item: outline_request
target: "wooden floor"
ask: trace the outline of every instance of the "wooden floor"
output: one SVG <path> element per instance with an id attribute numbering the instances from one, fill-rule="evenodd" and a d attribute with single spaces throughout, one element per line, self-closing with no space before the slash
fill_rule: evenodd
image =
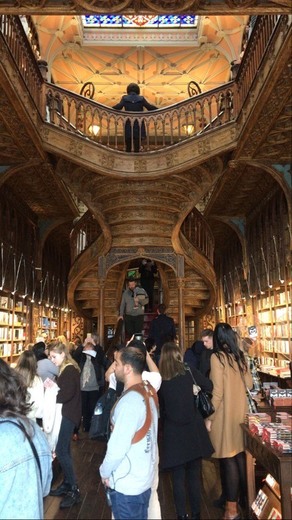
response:
<path id="1" fill-rule="evenodd" d="M 72 443 L 72 449 L 75 467 L 83 502 L 68 509 L 59 509 L 60 498 L 56 497 L 46 497 L 44 507 L 46 520 L 53 519 L 78 519 L 107 520 L 111 520 L 111 512 L 106 503 L 103 487 L 101 483 L 98 469 L 104 457 L 106 448 L 106 444 L 102 442 L 94 440 L 88 440 L 88 433 L 80 433 L 80 440 Z M 212 501 L 220 495 L 220 480 L 216 461 L 208 460 L 203 460 L 203 475 L 201 519 L 216 520 L 222 518 L 223 514 L 222 510 L 212 507 Z M 172 494 L 171 480 L 169 472 L 160 472 L 159 487 L 158 491 L 162 513 L 162 518 L 166 520 L 175 520 L 176 517 Z M 61 483 L 62 475 L 57 470 L 54 485 Z"/>

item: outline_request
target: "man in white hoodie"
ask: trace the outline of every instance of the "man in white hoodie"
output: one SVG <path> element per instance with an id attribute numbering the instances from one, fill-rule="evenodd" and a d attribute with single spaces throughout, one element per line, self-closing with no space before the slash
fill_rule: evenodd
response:
<path id="1" fill-rule="evenodd" d="M 115 353 L 115 372 L 116 378 L 124 383 L 124 392 L 114 408 L 112 415 L 112 433 L 108 442 L 106 455 L 100 469 L 100 475 L 110 497 L 114 517 L 127 520 L 147 519 L 147 513 L 154 475 L 157 456 L 157 434 L 158 412 L 155 400 L 156 392 L 148 383 L 144 384 L 149 393 L 146 400 L 135 388 L 143 386 L 142 373 L 145 365 L 146 355 L 142 350 L 128 345 Z M 145 435 L 137 440 L 137 432 L 145 427 L 147 417 L 146 402 L 149 398 L 150 409 L 150 422 Z"/>

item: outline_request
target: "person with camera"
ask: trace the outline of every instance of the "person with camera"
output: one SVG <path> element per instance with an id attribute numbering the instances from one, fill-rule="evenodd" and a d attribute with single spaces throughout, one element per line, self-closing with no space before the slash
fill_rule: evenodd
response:
<path id="1" fill-rule="evenodd" d="M 122 298 L 120 306 L 120 314 L 117 320 L 123 319 L 125 326 L 126 339 L 129 339 L 132 335 L 137 333 L 141 333 L 143 329 L 144 317 L 145 305 L 147 305 L 149 301 L 148 295 L 145 290 L 141 287 L 137 286 L 136 280 L 132 279 L 128 279 L 128 287 L 124 292 Z"/>
<path id="2" fill-rule="evenodd" d="M 111 417 L 112 432 L 107 445 L 107 452 L 100 468 L 101 479 L 105 487 L 108 499 L 111 503 L 114 518 L 122 520 L 146 520 L 148 516 L 148 508 L 158 455 L 157 440 L 158 418 L 157 395 L 154 389 L 149 383 L 143 382 L 142 375 L 146 360 L 146 350 L 129 345 L 115 352 L 115 377 L 124 384 L 124 391 L 112 410 Z"/>

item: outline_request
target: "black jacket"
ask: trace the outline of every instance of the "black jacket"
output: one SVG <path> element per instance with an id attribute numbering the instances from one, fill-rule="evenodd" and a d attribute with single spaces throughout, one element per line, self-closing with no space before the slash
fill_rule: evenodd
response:
<path id="1" fill-rule="evenodd" d="M 191 347 L 186 350 L 184 356 L 184 362 L 186 362 L 192 370 L 194 368 L 199 369 L 200 365 L 200 360 L 202 352 L 206 349 L 205 348 L 203 342 L 199 340 L 196 340 Z"/>
<path id="2" fill-rule="evenodd" d="M 204 348 L 204 350 L 201 354 L 200 358 L 200 362 L 199 369 L 202 374 L 206 377 L 209 377 L 211 367 L 210 364 L 210 358 L 214 351 L 215 350 L 211 349 Z"/>
<path id="3" fill-rule="evenodd" d="M 162 347 L 165 342 L 169 341 L 173 341 L 176 337 L 176 330 L 174 320 L 170 317 L 164 314 L 160 314 L 155 318 L 153 319 L 150 325 L 149 333 L 148 337 L 154 341 L 157 347 L 156 350 L 156 354 L 160 353 Z"/>
<path id="4" fill-rule="evenodd" d="M 161 467 L 166 469 L 180 465 L 197 458 L 206 458 L 210 457 L 214 450 L 210 441 L 203 418 L 194 405 L 193 386 L 193 382 L 190 374 L 186 372 L 185 375 L 179 375 L 170 380 L 164 380 L 158 392 L 162 425 L 161 462 Z"/>
<path id="5" fill-rule="evenodd" d="M 155 110 L 158 108 L 155 106 L 150 104 L 144 97 L 133 92 L 123 96 L 120 102 L 112 107 L 117 110 L 122 110 L 123 108 L 127 111 L 136 112 L 143 112 L 144 107 L 148 110 Z M 140 137 L 142 139 L 146 137 L 146 131 L 144 122 L 142 123 L 140 131 L 139 125 L 137 120 L 134 124 L 133 129 L 134 130 L 133 135 L 135 137 Z M 130 121 L 127 121 L 125 128 L 125 137 L 130 139 L 131 135 L 131 126 Z"/>

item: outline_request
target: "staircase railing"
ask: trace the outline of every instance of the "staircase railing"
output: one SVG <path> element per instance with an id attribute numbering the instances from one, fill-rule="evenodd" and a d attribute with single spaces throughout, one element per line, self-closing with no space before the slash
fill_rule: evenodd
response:
<path id="1" fill-rule="evenodd" d="M 252 32 L 248 40 L 247 46 L 237 73 L 236 80 L 239 97 L 239 105 L 241 108 L 249 94 L 249 92 L 253 83 L 256 79 L 262 62 L 266 52 L 269 47 L 276 30 L 281 30 L 281 26 L 289 20 L 287 15 L 276 15 L 262 16 L 257 16 L 257 18 Z"/>
<path id="2" fill-rule="evenodd" d="M 199 211 L 194 208 L 185 219 L 181 227 L 181 231 L 185 238 L 209 260 L 213 266 L 214 248 L 214 238 L 211 230 L 204 218 Z"/>
<path id="3" fill-rule="evenodd" d="M 146 140 L 140 144 L 145 151 L 156 150 L 170 146 L 234 121 L 238 118 L 251 87 L 258 75 L 261 64 L 267 50 L 288 20 L 288 15 L 258 16 L 235 80 L 213 90 L 183 101 L 177 104 L 147 113 L 119 112 L 103 105 L 45 82 L 42 77 L 35 57 L 19 18 L 11 15 L 0 15 L 0 36 L 4 40 L 15 62 L 27 88 L 38 110 L 45 121 L 66 131 L 113 149 L 125 150 L 124 131 L 126 123 L 132 127 L 136 124 L 141 129 L 145 124 L 146 132 Z"/>
<path id="4" fill-rule="evenodd" d="M 15 62 L 19 72 L 30 95 L 33 99 L 36 106 L 41 113 L 42 107 L 42 89 L 44 81 L 31 46 L 26 35 L 22 25 L 18 17 L 9 15 L 0 15 L 0 37 L 4 38 L 7 46 Z"/>
<path id="5" fill-rule="evenodd" d="M 102 230 L 99 224 L 93 215 L 88 211 L 78 220 L 71 232 L 70 238 L 71 256 L 71 264 L 73 264 L 76 258 L 86 249 L 102 234 Z"/>
<path id="6" fill-rule="evenodd" d="M 46 118 L 47 122 L 67 131 L 91 140 L 104 146 L 118 150 L 125 150 L 125 142 L 124 137 L 126 124 L 131 135 L 135 124 L 134 132 L 141 136 L 143 126 L 147 132 L 144 140 L 140 138 L 140 144 L 142 151 L 156 150 L 170 146 L 206 131 L 230 122 L 234 120 L 233 104 L 234 90 L 234 81 L 211 91 L 183 101 L 175 105 L 149 112 L 142 113 L 132 112 L 123 113 L 76 94 L 72 93 L 50 84 L 45 84 L 46 110 Z"/>

